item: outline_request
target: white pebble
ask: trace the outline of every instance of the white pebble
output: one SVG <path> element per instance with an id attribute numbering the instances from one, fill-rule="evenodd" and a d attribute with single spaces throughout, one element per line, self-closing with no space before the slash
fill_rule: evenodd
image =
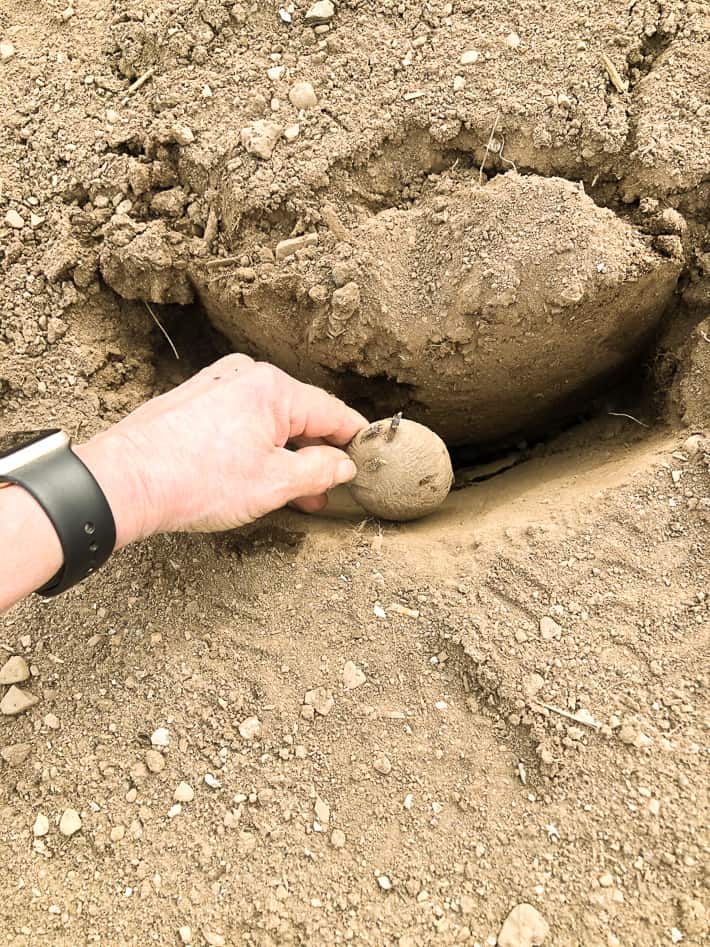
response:
<path id="1" fill-rule="evenodd" d="M 260 736 L 262 730 L 261 723 L 256 716 L 250 716 L 241 722 L 238 729 L 241 736 L 245 739 L 251 740 Z"/>
<path id="2" fill-rule="evenodd" d="M 25 226 L 24 220 L 17 210 L 12 208 L 7 211 L 4 220 L 6 225 L 14 229 L 21 229 Z"/>
<path id="3" fill-rule="evenodd" d="M 168 811 L 167 815 L 169 819 L 172 819 L 178 815 L 182 812 L 182 805 L 179 803 L 175 803 Z"/>
<path id="4" fill-rule="evenodd" d="M 181 942 L 187 947 L 191 944 L 192 940 L 192 932 L 190 926 L 181 926 L 178 931 Z"/>
<path id="5" fill-rule="evenodd" d="M 310 82 L 302 81 L 294 84 L 289 91 L 289 99 L 294 107 L 298 109 L 308 109 L 314 107 L 319 103 L 314 89 Z"/>
<path id="6" fill-rule="evenodd" d="M 168 748 L 170 741 L 170 736 L 169 731 L 165 728 L 158 728 L 151 734 L 151 744 L 156 747 Z"/>
<path id="7" fill-rule="evenodd" d="M 277 81 L 281 79 L 285 72 L 285 67 L 282 65 L 276 65 L 267 69 L 267 75 L 269 79 L 273 81 Z"/>
<path id="8" fill-rule="evenodd" d="M 387 891 L 392 889 L 392 883 L 389 877 L 383 874 L 378 876 L 377 879 L 379 885 L 381 889 Z"/>
<path id="9" fill-rule="evenodd" d="M 466 81 L 464 77 L 460 75 L 454 75 L 453 86 L 454 92 L 459 92 L 463 90 L 466 85 Z"/>
<path id="10" fill-rule="evenodd" d="M 5 41 L 0 43 L 0 61 L 5 62 L 10 60 L 14 56 L 16 51 L 14 45 L 9 42 Z"/>
<path id="11" fill-rule="evenodd" d="M 59 825 L 59 829 L 62 835 L 66 837 L 70 837 L 77 833 L 82 827 L 82 821 L 79 813 L 75 810 L 70 808 L 65 811 L 62 816 Z"/>
<path id="12" fill-rule="evenodd" d="M 38 814 L 33 826 L 33 835 L 38 838 L 47 835 L 49 830 L 49 820 L 44 814 Z"/>
<path id="13" fill-rule="evenodd" d="M 460 61 L 461 65 L 465 66 L 474 64 L 478 61 L 480 57 L 480 53 L 476 50 L 471 49 L 464 52 L 461 56 Z"/>
<path id="14" fill-rule="evenodd" d="M 174 794 L 174 800 L 177 802 L 189 802 L 193 801 L 195 793 L 193 788 L 188 783 L 181 781 L 176 788 Z"/>
<path id="15" fill-rule="evenodd" d="M 343 671 L 343 683 L 346 690 L 354 689 L 360 686 L 366 682 L 366 676 L 363 671 L 359 668 L 351 661 L 347 661 L 344 666 Z"/>
<path id="16" fill-rule="evenodd" d="M 513 49 L 519 47 L 521 42 L 520 36 L 515 32 L 509 34 L 506 38 L 506 44 L 509 48 Z"/>

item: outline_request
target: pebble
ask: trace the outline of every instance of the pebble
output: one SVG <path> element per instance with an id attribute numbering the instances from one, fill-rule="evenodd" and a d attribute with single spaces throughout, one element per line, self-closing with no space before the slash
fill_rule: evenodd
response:
<path id="1" fill-rule="evenodd" d="M 340 849 L 344 847 L 346 842 L 346 838 L 344 832 L 339 829 L 334 829 L 331 834 L 330 839 L 332 846 L 336 848 Z"/>
<path id="2" fill-rule="evenodd" d="M 505 919 L 497 940 L 498 947 L 538 947 L 542 945 L 549 932 L 549 926 L 537 909 L 530 904 L 522 903 L 514 907 Z"/>
<path id="3" fill-rule="evenodd" d="M 14 57 L 16 51 L 14 45 L 8 41 L 0 42 L 0 61 L 4 62 L 8 61 Z"/>
<path id="4" fill-rule="evenodd" d="M 468 50 L 463 53 L 460 58 L 460 63 L 465 66 L 474 64 L 478 61 L 480 57 L 480 53 L 476 50 Z"/>
<path id="5" fill-rule="evenodd" d="M 543 677 L 535 672 L 527 675 L 523 678 L 522 687 L 524 695 L 529 698 L 533 698 L 538 693 L 545 683 Z"/>
<path id="6" fill-rule="evenodd" d="M 205 784 L 211 788 L 216 790 L 221 788 L 221 783 L 213 774 L 209 772 L 205 774 L 204 779 Z"/>
<path id="7" fill-rule="evenodd" d="M 28 664 L 22 656 L 16 655 L 7 660 L 0 670 L 0 685 L 9 685 L 21 682 L 27 680 L 30 676 L 30 670 Z"/>
<path id="8" fill-rule="evenodd" d="M 295 140 L 299 136 L 300 132 L 300 125 L 297 123 L 295 123 L 290 125 L 285 128 L 283 134 L 285 139 L 290 142 Z"/>
<path id="9" fill-rule="evenodd" d="M 269 159 L 283 131 L 282 126 L 269 120 L 256 120 L 241 129 L 240 139 L 247 152 L 263 160 Z"/>
<path id="10" fill-rule="evenodd" d="M 621 742 L 627 745 L 632 745 L 638 748 L 642 748 L 650 745 L 651 741 L 649 737 L 644 734 L 635 727 L 626 723 L 618 732 L 618 736 Z"/>
<path id="11" fill-rule="evenodd" d="M 203 928 L 202 934 L 207 944 L 211 947 L 225 947 L 226 941 L 223 935 L 209 928 Z"/>
<path id="12" fill-rule="evenodd" d="M 389 877 L 383 874 L 376 877 L 379 885 L 382 890 L 387 891 L 391 890 L 392 886 L 392 883 Z"/>
<path id="13" fill-rule="evenodd" d="M 60 729 L 61 724 L 59 719 L 56 715 L 52 713 L 48 713 L 44 718 L 43 722 L 47 728 L 52 730 L 56 730 Z"/>
<path id="14" fill-rule="evenodd" d="M 250 740 L 258 738 L 261 734 L 262 730 L 262 726 L 260 720 L 255 716 L 251 716 L 243 720 L 239 725 L 239 732 L 242 738 Z"/>
<path id="15" fill-rule="evenodd" d="M 181 942 L 185 945 L 190 945 L 192 941 L 192 932 L 190 927 L 185 925 L 185 926 L 180 927 L 178 932 Z"/>
<path id="16" fill-rule="evenodd" d="M 171 806 L 167 813 L 167 818 L 172 819 L 179 815 L 182 811 L 182 806 L 180 803 L 176 803 L 172 806 Z"/>
<path id="17" fill-rule="evenodd" d="M 453 86 L 454 92 L 459 92 L 463 90 L 466 85 L 466 81 L 464 77 L 460 75 L 454 75 Z"/>
<path id="18" fill-rule="evenodd" d="M 111 829 L 110 836 L 110 840 L 115 843 L 121 841 L 125 836 L 125 827 L 122 825 L 116 825 Z"/>
<path id="19" fill-rule="evenodd" d="M 158 750 L 153 749 L 146 751 L 145 758 L 145 763 L 149 771 L 153 773 L 159 773 L 166 767 L 165 759 L 161 753 Z"/>
<path id="20" fill-rule="evenodd" d="M 195 140 L 195 135 L 190 127 L 182 124 L 175 124 L 171 129 L 171 137 L 174 142 L 179 145 L 185 146 L 194 142 Z"/>
<path id="21" fill-rule="evenodd" d="M 313 707 L 315 711 L 322 716 L 328 715 L 333 708 L 335 702 L 333 696 L 323 687 L 319 687 L 306 692 L 304 699 L 305 705 Z"/>
<path id="22" fill-rule="evenodd" d="M 7 765 L 12 766 L 16 766 L 20 765 L 27 759 L 31 752 L 31 744 L 27 743 L 20 743 L 3 747 L 0 751 L 0 756 Z"/>
<path id="23" fill-rule="evenodd" d="M 599 877 L 599 883 L 601 887 L 611 887 L 614 883 L 614 878 L 610 873 L 606 873 Z"/>
<path id="24" fill-rule="evenodd" d="M 168 748 L 170 741 L 170 736 L 169 731 L 165 728 L 158 728 L 151 734 L 151 744 L 155 747 Z"/>
<path id="25" fill-rule="evenodd" d="M 311 83 L 304 81 L 294 83 L 289 92 L 289 99 L 292 105 L 298 109 L 307 109 L 315 107 L 318 103 L 318 99 Z"/>
<path id="26" fill-rule="evenodd" d="M 316 796 L 314 808 L 315 814 L 318 821 L 323 824 L 328 824 L 330 820 L 330 806 L 320 796 Z"/>
<path id="27" fill-rule="evenodd" d="M 9 689 L 0 703 L 0 713 L 7 716 L 16 716 L 26 711 L 39 702 L 39 698 L 13 685 Z"/>
<path id="28" fill-rule="evenodd" d="M 519 47 L 521 42 L 521 38 L 518 34 L 513 32 L 507 36 L 505 41 L 508 48 L 514 49 Z"/>
<path id="29" fill-rule="evenodd" d="M 194 790 L 188 783 L 181 781 L 176 788 L 173 797 L 175 801 L 180 803 L 193 801 L 195 795 Z"/>
<path id="30" fill-rule="evenodd" d="M 38 814 L 33 825 L 33 835 L 38 838 L 48 835 L 49 830 L 49 820 L 44 814 Z"/>
<path id="31" fill-rule="evenodd" d="M 25 222 L 21 215 L 14 208 L 10 208 L 7 212 L 4 219 L 6 225 L 14 229 L 23 229 Z"/>
<path id="32" fill-rule="evenodd" d="M 562 631 L 561 627 L 553 619 L 548 616 L 544 616 L 540 621 L 540 631 L 542 639 L 547 641 L 559 638 L 561 637 Z"/>
<path id="33" fill-rule="evenodd" d="M 293 255 L 298 251 L 307 247 L 317 245 L 319 239 L 317 233 L 313 232 L 301 236 L 284 239 L 277 244 L 275 250 L 275 256 L 277 260 L 283 260 Z"/>
<path id="34" fill-rule="evenodd" d="M 375 770 L 382 775 L 388 775 L 392 769 L 392 763 L 386 755 L 381 756 L 376 758 L 373 765 Z"/>
<path id="35" fill-rule="evenodd" d="M 65 811 L 62 816 L 59 825 L 59 829 L 62 835 L 66 837 L 70 837 L 77 833 L 82 827 L 82 821 L 79 813 L 75 810 L 70 808 Z"/>
<path id="36" fill-rule="evenodd" d="M 281 79 L 285 72 L 285 67 L 282 65 L 276 65 L 267 69 L 267 75 L 269 79 L 273 81 L 277 81 Z"/>
<path id="37" fill-rule="evenodd" d="M 343 683 L 346 690 L 351 690 L 360 686 L 366 682 L 366 676 L 363 671 L 356 666 L 352 661 L 347 661 L 344 666 L 343 673 Z"/>
<path id="38" fill-rule="evenodd" d="M 331 0 L 319 0 L 311 6 L 306 13 L 305 20 L 307 25 L 316 26 L 327 23 L 335 16 L 335 8 Z"/>

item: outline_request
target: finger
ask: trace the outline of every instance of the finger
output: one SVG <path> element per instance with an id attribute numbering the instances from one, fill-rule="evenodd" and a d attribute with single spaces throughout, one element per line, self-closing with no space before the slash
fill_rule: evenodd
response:
<path id="1" fill-rule="evenodd" d="M 280 506 L 295 500 L 320 496 L 336 485 L 352 480 L 357 472 L 354 464 L 343 451 L 330 445 L 304 447 L 296 451 L 290 451 L 282 448 L 277 450 L 282 476 L 281 484 L 276 490 L 275 502 Z"/>
<path id="2" fill-rule="evenodd" d="M 226 375 L 236 372 L 254 364 L 254 360 L 248 355 L 241 353 L 232 353 L 217 360 L 203 369 L 191 378 L 186 384 L 203 380 L 212 381 L 219 380 Z"/>
<path id="3" fill-rule="evenodd" d="M 326 443 L 322 437 L 302 437 L 295 437 L 289 441 L 289 445 L 295 448 L 300 448 L 310 446 L 318 446 Z"/>
<path id="4" fill-rule="evenodd" d="M 354 437 L 357 432 L 369 425 L 367 419 L 339 399 L 319 388 L 290 379 L 290 415 L 289 420 L 290 438 L 322 438 L 337 446 L 345 446 Z"/>
<path id="5" fill-rule="evenodd" d="M 303 497 L 293 500 L 289 505 L 303 512 L 311 514 L 319 512 L 326 507 L 328 500 L 327 495 L 323 495 L 308 497 Z"/>

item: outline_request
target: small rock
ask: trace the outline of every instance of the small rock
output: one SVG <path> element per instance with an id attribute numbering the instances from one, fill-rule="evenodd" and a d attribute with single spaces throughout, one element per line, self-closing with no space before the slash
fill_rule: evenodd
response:
<path id="1" fill-rule="evenodd" d="M 151 749 L 146 752 L 145 757 L 145 762 L 149 771 L 153 773 L 159 773 L 166 767 L 165 759 L 159 751 L 155 749 Z"/>
<path id="2" fill-rule="evenodd" d="M 318 103 L 318 99 L 311 83 L 304 81 L 294 83 L 289 92 L 289 99 L 292 105 L 298 109 L 307 109 L 315 107 Z"/>
<path id="3" fill-rule="evenodd" d="M 44 718 L 43 722 L 47 728 L 52 730 L 56 730 L 60 729 L 61 724 L 59 719 L 56 715 L 52 713 L 48 713 Z"/>
<path id="4" fill-rule="evenodd" d="M 189 926 L 181 926 L 178 932 L 181 942 L 188 947 L 192 941 L 192 932 Z"/>
<path id="5" fill-rule="evenodd" d="M 650 745 L 651 741 L 649 737 L 644 734 L 634 726 L 627 723 L 618 730 L 618 737 L 622 743 L 640 748 Z"/>
<path id="6" fill-rule="evenodd" d="M 182 807 L 181 803 L 176 803 L 172 806 L 171 806 L 167 813 L 167 818 L 172 819 L 179 815 L 182 811 Z"/>
<path id="7" fill-rule="evenodd" d="M 282 65 L 276 65 L 267 69 L 267 74 L 268 78 L 272 81 L 276 81 L 280 80 L 283 76 L 285 72 L 285 67 Z"/>
<path id="8" fill-rule="evenodd" d="M 511 49 L 519 48 L 521 42 L 521 38 L 518 34 L 513 32 L 509 34 L 506 38 L 505 42 L 507 47 Z"/>
<path id="9" fill-rule="evenodd" d="M 549 926 L 540 913 L 530 904 L 522 903 L 512 909 L 503 924 L 497 940 L 498 947 L 537 947 L 543 943 L 549 932 Z"/>
<path id="10" fill-rule="evenodd" d="M 376 877 L 379 885 L 382 890 L 387 891 L 391 890 L 392 886 L 392 883 L 389 877 L 383 874 Z"/>
<path id="11" fill-rule="evenodd" d="M 65 811 L 62 816 L 59 825 L 59 829 L 62 835 L 66 837 L 70 837 L 77 833 L 82 827 L 82 821 L 79 814 L 76 810 L 70 808 Z"/>
<path id="12" fill-rule="evenodd" d="M 221 783 L 213 774 L 209 772 L 205 774 L 204 779 L 205 784 L 211 788 L 216 790 L 221 788 Z"/>
<path id="13" fill-rule="evenodd" d="M 7 716 L 16 716 L 26 711 L 39 702 L 39 698 L 13 685 L 7 692 L 0 703 L 0 713 Z"/>
<path id="14" fill-rule="evenodd" d="M 242 144 L 248 152 L 263 160 L 269 159 L 283 131 L 282 126 L 269 120 L 255 120 L 241 130 L 240 137 Z"/>
<path id="15" fill-rule="evenodd" d="M 170 736 L 169 731 L 165 728 L 158 728 L 151 734 L 151 744 L 155 747 L 168 748 L 170 741 Z"/>
<path id="16" fill-rule="evenodd" d="M 3 747 L 0 751 L 0 756 L 8 766 L 16 766 L 20 765 L 27 759 L 31 752 L 31 744 L 27 743 L 20 743 Z"/>
<path id="17" fill-rule="evenodd" d="M 323 687 L 319 687 L 305 692 L 304 702 L 306 706 L 312 706 L 317 713 L 323 716 L 328 715 L 333 708 L 335 702 L 333 696 Z"/>
<path id="18" fill-rule="evenodd" d="M 60 13 L 60 17 L 64 22 L 68 22 L 75 14 L 74 10 L 70 5 Z"/>
<path id="19" fill-rule="evenodd" d="M 26 660 L 21 656 L 17 655 L 9 658 L 0 670 L 0 685 L 9 685 L 22 682 L 30 678 L 30 670 Z"/>
<path id="20" fill-rule="evenodd" d="M 346 838 L 344 832 L 339 829 L 334 829 L 330 837 L 330 841 L 334 848 L 340 849 L 344 847 L 346 842 Z"/>
<path id="21" fill-rule="evenodd" d="M 115 843 L 121 841 L 125 836 L 125 827 L 122 825 L 116 825 L 111 829 L 110 834 L 110 840 Z"/>
<path id="22" fill-rule="evenodd" d="M 454 92 L 459 92 L 463 90 L 466 86 L 466 82 L 465 77 L 459 75 L 455 75 L 453 81 L 453 86 Z"/>
<path id="23" fill-rule="evenodd" d="M 188 200 L 187 196 L 183 188 L 178 186 L 157 192 L 151 200 L 151 210 L 155 213 L 159 215 L 175 219 L 182 215 Z"/>
<path id="24" fill-rule="evenodd" d="M 174 795 L 174 800 L 180 803 L 193 801 L 195 793 L 193 788 L 188 783 L 181 781 L 176 788 Z"/>
<path id="25" fill-rule="evenodd" d="M 0 61 L 4 62 L 8 61 L 14 57 L 16 51 L 14 45 L 8 41 L 0 42 Z"/>
<path id="26" fill-rule="evenodd" d="M 540 631 L 542 639 L 547 641 L 560 638 L 562 633 L 562 629 L 553 619 L 548 616 L 544 616 L 540 621 Z"/>
<path id="27" fill-rule="evenodd" d="M 522 686 L 523 692 L 528 699 L 533 698 L 538 693 L 545 683 L 543 677 L 536 673 L 526 675 L 523 679 Z"/>
<path id="28" fill-rule="evenodd" d="M 179 145 L 185 146 L 194 142 L 195 140 L 195 136 L 191 128 L 182 124 L 176 124 L 170 129 L 170 134 L 172 141 Z"/>
<path id="29" fill-rule="evenodd" d="M 10 208 L 7 212 L 4 219 L 6 225 L 14 229 L 23 229 L 25 222 L 21 215 L 14 208 Z"/>
<path id="30" fill-rule="evenodd" d="M 44 814 L 38 814 L 33 825 L 33 835 L 38 838 L 48 835 L 49 830 L 49 820 Z"/>
<path id="31" fill-rule="evenodd" d="M 286 140 L 290 142 L 295 140 L 299 136 L 300 130 L 300 126 L 297 122 L 288 126 L 284 130 L 283 135 Z"/>
<path id="32" fill-rule="evenodd" d="M 318 0 L 318 2 L 314 3 L 308 10 L 305 16 L 305 21 L 307 25 L 315 26 L 327 23 L 335 16 L 335 8 L 331 0 Z"/>
<path id="33" fill-rule="evenodd" d="M 316 818 L 321 824 L 328 824 L 330 820 L 330 806 L 319 796 L 317 796 L 314 807 Z"/>
<path id="34" fill-rule="evenodd" d="M 460 60 L 461 65 L 467 66 L 476 63 L 480 58 L 480 53 L 476 50 L 471 49 L 466 51 L 461 55 Z"/>
<path id="35" fill-rule="evenodd" d="M 347 661 L 344 666 L 343 673 L 343 683 L 346 690 L 354 689 L 360 686 L 366 682 L 366 676 L 363 671 L 356 666 L 352 661 Z"/>
<path id="36" fill-rule="evenodd" d="M 250 716 L 241 722 L 238 729 L 241 736 L 245 739 L 251 740 L 260 737 L 262 730 L 262 726 L 260 720 L 255 716 Z"/>
<path id="37" fill-rule="evenodd" d="M 614 883 L 614 877 L 610 873 L 606 873 L 599 877 L 599 883 L 601 887 L 611 887 Z"/>
<path id="38" fill-rule="evenodd" d="M 375 770 L 382 775 L 388 775 L 392 769 L 392 763 L 386 755 L 381 756 L 376 758 L 373 765 Z"/>
<path id="39" fill-rule="evenodd" d="M 318 234 L 314 232 L 300 236 L 283 240 L 276 245 L 275 254 L 277 260 L 282 260 L 294 255 L 297 251 L 310 246 L 318 245 Z"/>
<path id="40" fill-rule="evenodd" d="M 202 932 L 206 942 L 211 947 L 225 947 L 226 941 L 223 935 L 209 928 L 203 928 Z"/>
<path id="41" fill-rule="evenodd" d="M 32 212 L 30 215 L 30 224 L 32 229 L 36 229 L 44 223 L 46 218 L 36 214 Z"/>

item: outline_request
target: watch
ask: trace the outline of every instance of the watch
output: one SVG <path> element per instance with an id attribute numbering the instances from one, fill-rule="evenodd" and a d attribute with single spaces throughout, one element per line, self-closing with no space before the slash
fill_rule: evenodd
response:
<path id="1" fill-rule="evenodd" d="M 116 534 L 114 518 L 106 497 L 90 471 L 72 450 L 70 437 L 58 428 L 40 431 L 0 434 L 0 488 L 15 484 L 29 492 L 40 505 L 52 523 L 62 546 L 64 562 L 59 571 L 36 592 L 44 596 L 58 595 L 97 570 L 110 556 L 115 546 Z"/>

